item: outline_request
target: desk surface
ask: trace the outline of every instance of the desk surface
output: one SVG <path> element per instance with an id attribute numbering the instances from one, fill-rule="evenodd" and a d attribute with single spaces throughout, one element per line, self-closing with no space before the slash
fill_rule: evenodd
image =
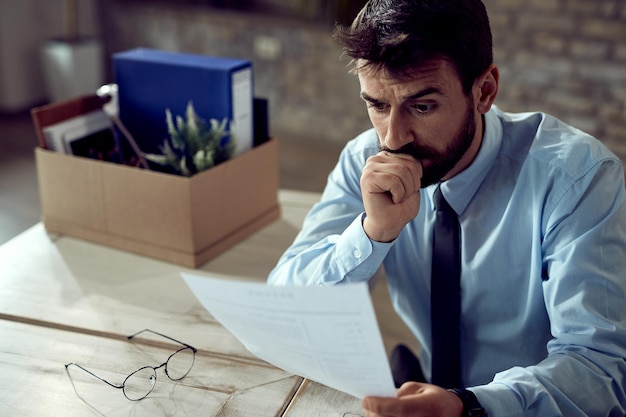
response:
<path id="1" fill-rule="evenodd" d="M 281 416 L 296 417 L 361 415 L 358 399 L 275 368 L 252 355 L 200 305 L 179 276 L 180 272 L 187 271 L 232 279 L 263 281 L 282 253 L 298 232 L 305 214 L 318 199 L 318 194 L 282 190 L 279 194 L 282 212 L 280 219 L 203 266 L 195 270 L 61 235 L 49 234 L 40 223 L 0 247 L 0 384 L 0 415 L 74 416 L 99 415 Z M 128 401 L 119 389 L 114 389 L 74 367 L 66 373 L 64 363 L 77 362 L 114 383 L 121 383 L 130 372 L 144 365 L 160 365 L 176 348 L 175 344 L 148 336 L 129 343 L 125 336 L 145 328 L 155 330 L 199 348 L 191 374 L 178 383 L 171 382 L 159 369 L 155 389 L 146 399 L 136 402 Z"/>

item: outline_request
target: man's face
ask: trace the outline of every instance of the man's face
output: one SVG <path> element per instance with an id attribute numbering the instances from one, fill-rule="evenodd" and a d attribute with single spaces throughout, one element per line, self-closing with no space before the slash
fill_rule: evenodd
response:
<path id="1" fill-rule="evenodd" d="M 409 153 L 422 164 L 423 174 L 421 185 L 424 187 L 452 177 L 464 169 L 470 164 L 480 145 L 481 134 L 477 134 L 476 125 L 477 114 L 472 94 L 466 96 L 463 91 L 460 80 L 451 64 L 444 60 L 436 60 L 413 72 L 410 77 L 401 79 L 390 77 L 384 70 L 376 71 L 365 68 L 360 70 L 358 75 L 361 87 L 361 96 L 366 102 L 370 119 L 379 137 L 381 150 L 385 150 L 391 153 Z"/>

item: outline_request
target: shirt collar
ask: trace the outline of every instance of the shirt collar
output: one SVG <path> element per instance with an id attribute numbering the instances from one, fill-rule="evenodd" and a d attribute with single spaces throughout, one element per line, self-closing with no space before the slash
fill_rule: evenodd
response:
<path id="1" fill-rule="evenodd" d="M 469 167 L 448 180 L 440 183 L 442 192 L 446 200 L 459 216 L 462 214 L 473 197 L 495 160 L 499 152 L 502 141 L 502 135 L 503 129 L 496 109 L 493 108 L 484 115 L 484 128 L 483 137 L 479 151 Z M 426 190 L 433 208 L 434 204 L 433 196 L 438 184 L 428 186 Z"/>

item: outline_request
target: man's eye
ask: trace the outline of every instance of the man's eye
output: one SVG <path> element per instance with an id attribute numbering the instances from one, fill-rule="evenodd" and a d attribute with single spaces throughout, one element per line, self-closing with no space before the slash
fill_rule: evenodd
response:
<path id="1" fill-rule="evenodd" d="M 417 112 L 421 114 L 425 114 L 435 109 L 435 104 L 429 103 L 417 103 L 412 106 Z"/>
<path id="2" fill-rule="evenodd" d="M 386 105 L 383 103 L 373 102 L 369 102 L 368 100 L 367 105 L 367 107 L 374 110 L 374 111 L 381 112 L 385 110 L 386 109 Z"/>

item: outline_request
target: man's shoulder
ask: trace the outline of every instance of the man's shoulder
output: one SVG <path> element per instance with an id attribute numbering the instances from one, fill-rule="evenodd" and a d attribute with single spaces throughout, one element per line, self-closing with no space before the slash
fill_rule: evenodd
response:
<path id="1" fill-rule="evenodd" d="M 556 169 L 564 171 L 573 177 L 605 161 L 620 162 L 618 157 L 611 151 L 598 139 L 576 127 L 565 122 L 558 118 L 544 112 L 508 113 L 497 110 L 498 116 L 502 122 L 503 128 L 503 152 L 511 156 L 524 159 L 528 163 L 540 164 L 549 169 Z"/>

